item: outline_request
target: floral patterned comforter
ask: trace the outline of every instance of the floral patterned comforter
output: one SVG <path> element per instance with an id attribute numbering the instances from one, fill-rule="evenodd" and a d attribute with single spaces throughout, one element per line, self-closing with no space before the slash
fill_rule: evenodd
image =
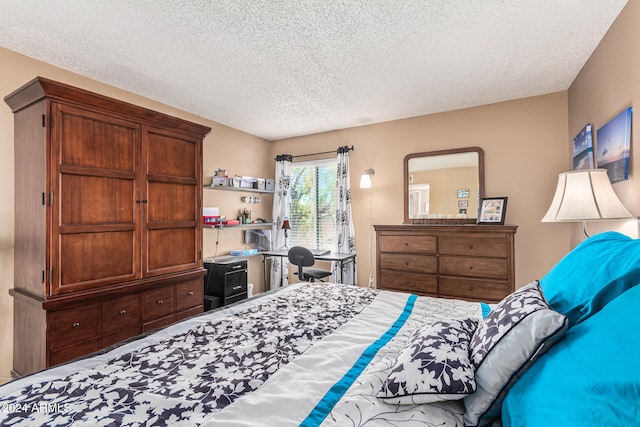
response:
<path id="1" fill-rule="evenodd" d="M 164 425 L 283 426 L 300 424 L 316 405 L 346 373 L 370 345 L 395 322 L 405 306 L 408 295 L 335 284 L 296 284 L 283 290 L 227 309 L 201 315 L 101 354 L 39 373 L 0 387 L 0 426 L 65 425 Z M 387 405 L 375 397 L 399 349 L 412 331 L 426 322 L 457 315 L 463 317 L 481 315 L 478 304 L 418 297 L 411 314 L 394 337 L 379 350 L 319 425 L 367 425 L 383 420 L 388 425 L 432 422 L 436 425 L 462 425 L 460 403 L 429 405 Z"/>

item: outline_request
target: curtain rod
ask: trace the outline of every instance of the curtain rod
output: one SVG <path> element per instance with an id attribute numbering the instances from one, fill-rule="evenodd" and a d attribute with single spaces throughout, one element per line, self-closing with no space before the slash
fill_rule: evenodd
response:
<path id="1" fill-rule="evenodd" d="M 288 156 L 292 158 L 304 157 L 320 155 L 325 154 L 337 153 L 344 152 L 353 151 L 356 149 L 355 148 L 352 144 L 349 148 L 349 146 L 342 146 L 335 150 L 331 151 L 322 152 L 305 154 L 299 155 L 285 155 L 283 156 Z M 278 156 L 274 160 L 280 160 L 277 158 L 281 156 Z"/>

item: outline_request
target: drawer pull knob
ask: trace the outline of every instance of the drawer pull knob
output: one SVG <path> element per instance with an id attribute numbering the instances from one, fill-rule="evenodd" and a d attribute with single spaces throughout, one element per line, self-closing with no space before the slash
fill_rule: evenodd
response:
<path id="1" fill-rule="evenodd" d="M 163 300 L 159 300 L 158 299 L 157 304 L 163 304 Z"/>
<path id="2" fill-rule="evenodd" d="M 473 245 L 469 245 L 469 249 L 472 250 L 474 249 L 474 246 Z"/>
<path id="3" fill-rule="evenodd" d="M 72 324 L 73 328 L 76 328 L 80 326 L 80 323 L 77 322 Z"/>
<path id="4" fill-rule="evenodd" d="M 118 313 L 121 315 L 122 315 L 126 314 L 126 310 L 122 310 Z"/>
<path id="5" fill-rule="evenodd" d="M 240 286 L 236 286 L 231 289 L 235 290 L 238 290 L 242 288 L 241 284 Z"/>
<path id="6" fill-rule="evenodd" d="M 188 294 L 189 296 L 193 296 L 194 294 L 194 292 L 193 291 L 189 291 Z"/>

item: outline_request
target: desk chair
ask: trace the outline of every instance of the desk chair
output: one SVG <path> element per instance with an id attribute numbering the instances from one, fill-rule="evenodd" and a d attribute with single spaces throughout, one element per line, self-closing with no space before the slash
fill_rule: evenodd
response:
<path id="1" fill-rule="evenodd" d="M 309 249 L 299 246 L 294 246 L 288 250 L 288 258 L 290 263 L 297 265 L 298 269 L 297 274 L 300 280 L 305 281 L 314 282 L 316 279 L 322 281 L 322 279 L 332 275 L 331 271 L 314 268 L 310 268 L 315 262 L 315 257 Z"/>

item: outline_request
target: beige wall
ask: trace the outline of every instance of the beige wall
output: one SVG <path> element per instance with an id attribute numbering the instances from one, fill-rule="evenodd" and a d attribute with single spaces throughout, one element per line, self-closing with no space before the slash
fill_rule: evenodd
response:
<path id="1" fill-rule="evenodd" d="M 300 154 L 334 149 L 342 145 L 355 145 L 355 150 L 350 155 L 352 196 L 358 258 L 358 283 L 366 284 L 369 273 L 367 254 L 369 238 L 369 190 L 359 189 L 359 177 L 366 168 L 373 168 L 373 224 L 400 224 L 403 220 L 403 159 L 408 153 L 472 146 L 482 147 L 485 153 L 485 188 L 487 197 L 509 196 L 506 223 L 518 225 L 516 237 L 516 279 L 519 287 L 541 276 L 569 250 L 569 225 L 551 226 L 539 222 L 551 202 L 559 172 L 565 170 L 571 159 L 567 148 L 567 93 L 563 92 L 553 94 L 444 113 L 425 116 L 277 141 L 273 145 L 272 154 Z M 375 258 L 372 266 L 375 273 Z"/>
<path id="2" fill-rule="evenodd" d="M 640 182 L 638 178 L 640 163 L 640 122 L 638 122 L 638 107 L 634 101 L 640 101 L 640 51 L 638 44 L 640 37 L 640 1 L 630 1 L 619 16 L 572 84 L 568 92 L 569 111 L 568 120 L 569 135 L 573 138 L 587 123 L 591 123 L 594 131 L 594 139 L 597 147 L 596 130 L 605 124 L 628 106 L 633 106 L 630 171 L 630 179 L 613 185 L 614 189 L 627 208 L 635 215 L 640 215 Z M 621 231 L 634 237 L 638 237 L 638 221 L 632 220 L 588 224 L 589 232 L 594 233 L 612 229 Z M 572 232 L 572 246 L 585 238 L 580 226 L 574 226 Z"/>
<path id="3" fill-rule="evenodd" d="M 56 80 L 199 123 L 211 127 L 213 131 L 205 138 L 203 151 L 205 180 L 210 179 L 215 168 L 225 168 L 233 174 L 267 177 L 273 177 L 273 161 L 269 156 L 270 144 L 265 140 L 220 124 L 69 72 L 4 49 L 0 47 L 0 94 L 2 98 L 38 75 Z M 0 193 L 3 201 L 0 205 L 0 382 L 9 377 L 12 364 L 13 320 L 13 302 L 7 291 L 13 286 L 14 167 L 13 158 L 13 118 L 10 109 L 4 102 L 0 102 Z M 219 206 L 222 213 L 230 217 L 235 216 L 243 205 L 239 198 L 244 194 L 209 190 L 204 191 L 204 202 L 205 206 Z M 226 229 L 220 232 L 218 254 L 227 253 L 232 249 L 241 248 L 244 242 L 242 231 Z M 271 217 L 271 196 L 262 197 L 262 204 L 250 204 L 254 217 Z M 262 264 L 259 258 L 255 257 L 250 260 L 250 271 L 249 280 L 259 287 L 262 283 Z M 205 257 L 213 255 L 215 250 L 216 230 L 205 230 L 203 240 Z"/>

